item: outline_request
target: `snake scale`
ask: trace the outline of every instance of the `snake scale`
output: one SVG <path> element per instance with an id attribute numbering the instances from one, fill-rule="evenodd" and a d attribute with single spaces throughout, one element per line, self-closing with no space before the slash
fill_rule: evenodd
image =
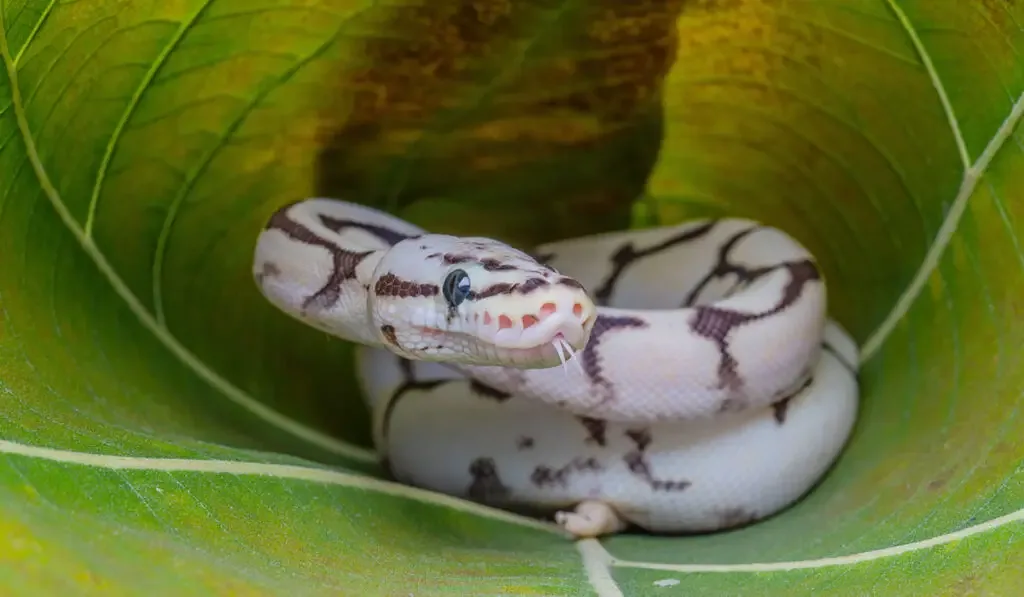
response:
<path id="1" fill-rule="evenodd" d="M 262 295 L 276 308 L 310 326 L 359 345 L 356 355 L 360 386 L 372 414 L 375 451 L 397 481 L 510 510 L 548 515 L 574 537 L 592 537 L 636 528 L 656 533 L 708 532 L 738 527 L 768 517 L 800 499 L 824 476 L 847 442 L 858 411 L 858 349 L 849 334 L 826 313 L 826 286 L 815 259 L 803 246 L 780 230 L 741 218 L 690 221 L 679 225 L 599 234 L 541 245 L 528 253 L 492 239 L 432 234 L 385 212 L 339 200 L 312 197 L 277 209 L 257 238 L 252 271 Z"/>

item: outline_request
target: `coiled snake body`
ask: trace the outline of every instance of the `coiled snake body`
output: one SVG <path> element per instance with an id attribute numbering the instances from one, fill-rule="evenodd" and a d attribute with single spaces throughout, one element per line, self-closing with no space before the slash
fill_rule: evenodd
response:
<path id="1" fill-rule="evenodd" d="M 432 234 L 384 212 L 341 201 L 314 197 L 277 210 L 257 240 L 253 272 L 262 294 L 281 311 L 325 332 L 361 344 L 357 356 L 361 387 L 373 414 L 375 447 L 396 480 L 512 510 L 550 513 L 571 535 L 590 536 L 619 532 L 631 523 L 652 532 L 712 531 L 734 527 L 769 516 L 799 499 L 822 477 L 843 448 L 855 422 L 858 400 L 857 345 L 826 313 L 826 288 L 812 255 L 782 231 L 742 219 L 704 220 L 668 227 L 603 234 L 542 245 L 530 255 L 495 240 Z"/>

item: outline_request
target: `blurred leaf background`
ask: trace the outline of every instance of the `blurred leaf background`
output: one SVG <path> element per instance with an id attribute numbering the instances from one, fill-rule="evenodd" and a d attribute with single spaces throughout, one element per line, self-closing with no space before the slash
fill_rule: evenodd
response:
<path id="1" fill-rule="evenodd" d="M 434 0 L 135 0 L 0 0 L 0 401 L 0 584 L 6 594 L 463 595 L 897 594 L 902 595 L 1009 594 L 1024 581 L 1024 479 L 1018 338 L 1022 338 L 1021 198 L 1024 194 L 1024 3 L 1017 0 Z M 824 482 L 794 509 L 736 533 L 686 538 L 623 536 L 575 545 L 543 525 L 379 481 L 368 446 L 367 418 L 351 378 L 350 347 L 284 318 L 259 297 L 248 269 L 255 234 L 277 206 L 310 195 L 341 197 L 378 206 L 435 231 L 495 236 L 522 246 L 581 234 L 727 213 L 756 218 L 790 231 L 818 255 L 829 279 L 832 310 L 864 347 L 862 410 L 850 447 Z"/>

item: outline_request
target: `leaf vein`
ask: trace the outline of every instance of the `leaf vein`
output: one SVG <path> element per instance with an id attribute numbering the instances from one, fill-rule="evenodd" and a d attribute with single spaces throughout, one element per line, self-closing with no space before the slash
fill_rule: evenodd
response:
<path id="1" fill-rule="evenodd" d="M 595 539 L 588 539 L 577 540 L 576 547 L 581 557 L 588 580 L 599 597 L 624 597 L 624 594 L 618 586 L 611 573 L 611 569 L 614 559 L 608 551 Z"/>
<path id="2" fill-rule="evenodd" d="M 957 147 L 960 158 L 965 170 L 970 167 L 971 159 L 954 109 L 941 79 L 929 54 L 915 28 L 901 8 L 896 4 L 895 0 L 887 0 L 887 4 L 907 33 L 932 83 L 945 114 Z"/>
<path id="3" fill-rule="evenodd" d="M 150 87 L 150 83 L 163 66 L 167 59 L 196 21 L 212 4 L 212 0 L 205 0 L 189 18 L 181 23 L 178 29 L 158 55 L 143 77 L 116 125 L 108 141 L 99 167 L 88 207 L 84 230 L 85 239 L 91 239 L 100 197 L 108 168 L 127 124 L 142 98 Z"/>
<path id="4" fill-rule="evenodd" d="M 611 556 L 610 566 L 617 567 L 670 571 L 688 573 L 742 573 L 781 572 L 842 566 L 847 566 L 889 558 L 950 544 L 1011 524 L 1024 522 L 1024 508 L 985 522 L 924 540 L 875 550 L 839 556 L 796 561 L 770 562 L 735 564 L 668 564 L 664 563 L 623 560 Z"/>
<path id="5" fill-rule="evenodd" d="M 162 287 L 164 266 L 169 238 L 185 198 L 213 161 L 217 154 L 225 145 L 231 137 L 244 123 L 248 115 L 273 91 L 297 73 L 302 67 L 326 52 L 345 30 L 344 25 L 307 56 L 298 60 L 272 83 L 264 86 L 254 97 L 250 99 L 236 115 L 232 122 L 205 154 L 200 159 L 199 163 L 185 178 L 169 207 L 158 237 L 152 265 L 152 297 L 156 319 L 159 325 L 166 326 Z"/>
<path id="6" fill-rule="evenodd" d="M 30 45 L 48 18 L 57 0 L 51 0 L 40 16 L 32 30 L 24 42 L 18 53 L 13 59 L 14 65 L 17 66 L 20 62 L 20 60 L 26 50 Z"/>
<path id="7" fill-rule="evenodd" d="M 161 327 L 119 276 L 99 249 L 85 233 L 71 214 L 49 177 L 40 159 L 28 125 L 18 85 L 18 75 L 10 54 L 2 14 L 0 12 L 0 57 L 4 64 L 9 82 L 13 112 L 27 155 L 43 193 L 67 229 L 75 238 L 82 249 L 143 326 L 147 329 L 174 355 L 198 376 L 233 402 L 267 423 L 331 454 L 366 464 L 377 462 L 372 451 L 340 440 L 286 417 L 250 396 L 214 371 L 194 355 L 166 330 Z"/>
<path id="8" fill-rule="evenodd" d="M 487 518 L 564 536 L 565 532 L 559 526 L 451 496 L 398 483 L 358 474 L 318 467 L 239 460 L 168 458 L 113 455 L 57 449 L 0 439 L 0 452 L 10 457 L 16 456 L 121 472 L 130 470 L 143 471 L 160 471 L 170 473 L 205 473 L 223 475 L 260 477 L 282 481 L 288 480 L 309 482 L 379 493 L 395 497 L 446 507 Z"/>
<path id="9" fill-rule="evenodd" d="M 975 163 L 966 169 L 960 188 L 935 238 L 911 282 L 898 299 L 888 315 L 870 335 L 861 348 L 861 364 L 865 363 L 875 355 L 912 305 L 935 269 L 958 226 L 967 204 L 975 189 L 995 155 L 1008 139 L 1024 113 L 1024 93 L 1021 93 L 1008 115 L 987 145 Z"/>

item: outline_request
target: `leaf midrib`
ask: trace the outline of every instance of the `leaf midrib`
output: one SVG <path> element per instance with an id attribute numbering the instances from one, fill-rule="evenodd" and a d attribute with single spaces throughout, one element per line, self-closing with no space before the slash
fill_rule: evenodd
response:
<path id="1" fill-rule="evenodd" d="M 91 239 L 100 197 L 106 178 L 107 171 L 122 137 L 124 129 L 148 89 L 153 79 L 160 70 L 168 57 L 173 51 L 187 32 L 207 9 L 211 4 L 213 0 L 206 0 L 199 6 L 189 18 L 182 21 L 177 30 L 155 59 L 140 81 L 109 138 L 98 170 L 87 210 L 83 233 L 86 238 Z"/>
<path id="2" fill-rule="evenodd" d="M 959 122 L 940 75 L 935 67 L 930 55 L 907 16 L 894 0 L 884 0 L 909 37 L 936 92 L 954 139 L 963 169 L 961 185 L 935 236 L 912 279 L 893 305 L 888 314 L 868 336 L 860 348 L 860 360 L 861 366 L 879 353 L 886 340 L 910 309 L 939 263 L 950 241 L 957 230 L 962 216 L 977 184 L 981 179 L 995 155 L 1000 150 L 1024 112 L 1024 93 L 1019 97 L 1002 124 L 994 133 L 977 159 L 972 163 Z"/>

